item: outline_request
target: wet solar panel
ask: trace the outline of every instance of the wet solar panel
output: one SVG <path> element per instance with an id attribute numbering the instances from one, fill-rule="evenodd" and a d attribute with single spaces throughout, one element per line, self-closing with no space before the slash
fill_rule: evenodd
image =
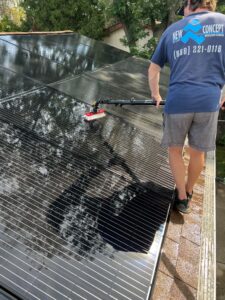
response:
<path id="1" fill-rule="evenodd" d="M 39 54 L 32 46 L 40 41 L 43 52 L 45 36 L 36 37 L 16 38 L 16 46 L 12 46 L 11 63 L 7 74 L 1 77 L 4 92 L 0 101 L 0 261 L 0 285 L 22 299 L 58 299 L 88 299 L 147 300 L 150 296 L 171 203 L 173 184 L 167 161 L 167 150 L 160 148 L 160 137 L 151 124 L 144 130 L 112 112 L 104 119 L 88 123 L 83 118 L 84 112 L 90 109 L 89 101 L 81 101 L 71 94 L 48 87 L 45 83 L 57 81 L 63 73 L 52 72 L 52 61 L 46 67 L 46 73 L 37 72 L 38 76 L 31 75 L 37 63 L 28 60 L 29 70 L 21 66 L 18 73 L 18 62 L 15 66 L 12 58 L 21 43 L 37 56 L 39 61 Z M 58 46 L 64 54 L 62 42 L 68 41 L 68 49 L 79 40 L 77 34 L 50 38 L 47 48 L 54 42 L 54 50 Z M 111 63 L 115 63 L 114 53 L 117 53 L 117 61 L 127 60 L 128 54 L 97 42 L 97 48 L 113 57 Z M 9 79 L 13 73 L 20 79 L 14 89 Z M 73 84 L 74 90 L 81 95 L 83 87 Z M 82 37 L 94 49 L 95 42 Z M 5 62 L 0 66 L 8 69 L 9 65 Z M 115 96 L 119 96 L 119 86 Z M 11 43 L 14 37 L 7 38 Z M 40 85 L 36 83 L 37 77 Z"/>
<path id="2" fill-rule="evenodd" d="M 93 71 L 101 67 L 118 62 L 120 60 L 130 57 L 128 53 L 99 42 L 77 34 L 65 34 L 67 35 L 33 36 L 5 36 L 1 38 L 1 41 L 5 47 L 15 47 L 21 51 L 24 55 L 31 55 L 34 61 L 38 61 L 42 66 L 47 63 L 49 64 L 48 68 L 48 72 L 53 69 L 56 63 L 60 74 L 57 74 L 60 80 L 64 74 L 65 76 L 64 69 L 67 73 L 76 74 L 80 74 L 85 71 Z M 43 73 L 36 75 L 43 80 Z M 53 76 L 51 73 L 49 79 L 53 80 Z M 38 55 L 39 59 L 36 58 Z"/>
<path id="3" fill-rule="evenodd" d="M 0 66 L 0 96 L 1 102 L 6 101 L 10 98 L 14 97 L 15 95 L 27 93 L 38 88 L 40 88 L 41 84 L 39 82 L 28 79 L 30 78 L 23 77 L 14 72 L 4 68 Z"/>

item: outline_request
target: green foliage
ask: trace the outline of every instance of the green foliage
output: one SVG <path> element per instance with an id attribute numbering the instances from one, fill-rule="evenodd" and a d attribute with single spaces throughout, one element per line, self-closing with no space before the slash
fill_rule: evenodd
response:
<path id="1" fill-rule="evenodd" d="M 225 146 L 225 134 L 223 135 L 222 136 L 217 143 L 219 144 L 217 145 Z M 225 152 L 224 151 L 224 153 L 225 153 Z"/>
<path id="2" fill-rule="evenodd" d="M 148 50 L 149 54 L 149 56 L 150 58 L 153 54 L 158 43 L 159 39 L 160 38 L 152 37 L 148 42 L 146 46 Z"/>
<path id="3" fill-rule="evenodd" d="M 151 1 L 143 0 L 129 0 L 131 1 L 123 0 L 114 0 L 112 4 L 111 11 L 111 15 L 119 22 L 123 23 L 125 29 L 127 42 L 130 47 L 135 46 L 137 40 L 146 36 L 146 33 L 144 29 L 145 25 L 152 25 L 153 22 L 155 27 L 155 21 L 163 21 L 167 14 L 165 10 L 161 8 L 166 6 L 166 0 L 155 0 Z"/>
<path id="4" fill-rule="evenodd" d="M 0 31 L 3 32 L 9 32 L 16 31 L 18 30 L 18 26 L 13 23 L 6 14 L 5 17 L 4 15 L 0 22 Z"/>
<path id="5" fill-rule="evenodd" d="M 225 152 L 225 146 L 217 146 L 216 149 L 216 176 L 219 178 L 224 179 L 224 184 L 225 182 L 225 154 L 224 156 Z"/>
<path id="6" fill-rule="evenodd" d="M 176 19 L 177 20 L 174 12 L 179 7 L 180 0 L 175 1 L 169 0 L 114 0 L 110 10 L 111 16 L 124 25 L 126 37 L 124 44 L 128 45 L 132 54 L 140 55 L 140 56 L 149 58 L 154 50 L 156 45 L 157 39 L 170 23 Z M 154 38 L 151 38 L 149 42 L 142 50 L 137 47 L 137 41 L 142 38 L 146 37 L 147 34 L 145 28 L 150 27 L 153 32 Z"/>
<path id="7" fill-rule="evenodd" d="M 218 5 L 217 11 L 222 13 L 225 14 L 225 4 L 221 5 Z"/>
<path id="8" fill-rule="evenodd" d="M 139 56 L 143 58 L 149 59 L 153 54 L 157 45 L 158 41 L 158 38 L 153 37 L 151 38 L 150 38 L 147 44 L 142 48 L 136 47 L 138 46 L 130 47 L 130 52 L 132 55 Z"/>
<path id="9" fill-rule="evenodd" d="M 222 130 L 222 128 L 223 128 L 225 127 L 221 127 L 220 131 L 219 129 L 218 131 L 217 138 L 217 145 L 224 146 L 225 146 L 225 131 Z M 222 122 L 222 124 L 221 122 L 222 126 L 224 123 L 223 122 L 225 122 L 225 111 L 221 110 L 220 109 L 218 120 Z"/>
<path id="10" fill-rule="evenodd" d="M 219 0 L 217 4 L 217 11 L 222 13 L 225 14 L 225 0 Z"/>
<path id="11" fill-rule="evenodd" d="M 23 22 L 22 29 L 27 31 L 32 30 L 36 31 L 38 30 L 43 31 L 66 30 L 72 30 L 88 36 L 92 38 L 98 39 L 103 36 L 105 20 L 104 10 L 105 8 L 104 1 L 100 0 L 47 0 L 22 0 L 21 4 L 24 9 L 26 13 L 26 20 Z"/>

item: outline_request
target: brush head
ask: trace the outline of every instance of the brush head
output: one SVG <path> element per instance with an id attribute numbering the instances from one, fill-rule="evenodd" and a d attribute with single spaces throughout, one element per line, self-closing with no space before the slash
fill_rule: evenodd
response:
<path id="1" fill-rule="evenodd" d="M 105 111 L 104 109 L 100 109 L 96 112 L 91 112 L 85 113 L 84 118 L 86 121 L 90 121 L 105 117 L 106 115 Z"/>

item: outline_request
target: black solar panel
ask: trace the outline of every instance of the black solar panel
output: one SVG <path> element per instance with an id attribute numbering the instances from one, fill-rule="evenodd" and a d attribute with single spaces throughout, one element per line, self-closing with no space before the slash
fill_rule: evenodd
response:
<path id="1" fill-rule="evenodd" d="M 98 42 L 77 34 L 57 36 L 55 35 L 49 36 L 5 36 L 0 39 L 0 46 L 4 49 L 1 64 L 5 66 L 5 61 L 9 61 L 8 57 L 19 57 L 19 59 L 14 60 L 13 65 L 8 65 L 8 67 L 12 68 L 19 67 L 24 67 L 24 73 L 29 74 L 34 78 L 38 79 L 47 83 L 56 81 L 72 74 L 80 74 L 85 71 L 93 71 L 106 65 L 115 63 L 130 56 L 127 52 L 122 51 L 102 43 Z M 33 68 L 28 70 L 25 66 L 32 64 Z"/>
<path id="2" fill-rule="evenodd" d="M 32 80 L 26 85 L 27 78 L 22 76 L 25 88 L 16 88 L 14 97 L 0 99 L 0 262 L 1 266 L 0 284 L 22 299 L 91 299 L 134 299 L 148 299 L 150 294 L 170 208 L 173 184 L 169 170 L 166 151 L 160 147 L 160 137 L 154 133 L 154 126 L 144 131 L 112 113 L 105 118 L 89 124 L 84 121 L 83 115 L 89 106 L 73 97 L 44 86 L 37 87 Z M 11 85 L 4 81 L 6 90 L 10 90 Z M 34 67 L 30 61 L 30 71 Z M 38 76 L 41 83 L 43 77 Z M 112 56 L 115 51 L 112 47 Z M 74 87 L 80 91 L 78 86 Z"/>

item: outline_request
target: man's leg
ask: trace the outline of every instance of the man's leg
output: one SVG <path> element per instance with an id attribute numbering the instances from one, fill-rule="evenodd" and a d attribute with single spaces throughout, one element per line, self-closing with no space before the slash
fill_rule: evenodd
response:
<path id="1" fill-rule="evenodd" d="M 187 197 L 186 193 L 187 191 L 190 195 L 192 193 L 194 185 L 196 182 L 200 174 L 204 167 L 205 159 L 205 152 L 200 151 L 190 147 L 189 149 L 190 157 L 188 168 L 188 172 L 187 183 L 185 181 L 185 172 L 186 174 L 185 166 L 183 158 L 183 148 L 174 146 L 175 147 L 169 147 L 169 160 L 171 171 L 173 175 L 176 185 L 178 192 L 179 199 L 186 199 Z"/>
<path id="2" fill-rule="evenodd" d="M 183 158 L 183 147 L 173 146 L 174 147 L 169 147 L 169 162 L 171 170 L 172 173 L 175 181 L 176 187 L 178 191 L 178 196 L 180 200 L 182 200 L 187 199 L 186 188 L 185 176 L 186 172 L 185 166 Z"/>
<path id="3" fill-rule="evenodd" d="M 188 174 L 186 186 L 186 193 L 187 191 L 190 195 L 192 193 L 193 189 L 194 186 L 200 174 L 204 167 L 205 161 L 205 152 L 200 151 L 192 148 L 190 146 L 189 150 L 190 158 L 188 168 Z"/>

